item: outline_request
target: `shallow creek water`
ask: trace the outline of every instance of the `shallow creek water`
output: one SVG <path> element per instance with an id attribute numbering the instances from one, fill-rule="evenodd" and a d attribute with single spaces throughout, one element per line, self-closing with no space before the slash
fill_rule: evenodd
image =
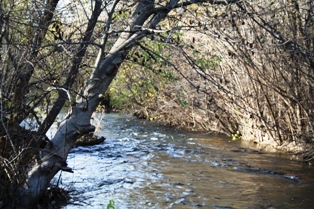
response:
<path id="1" fill-rule="evenodd" d="M 71 191 L 71 203 L 64 207 L 68 209 L 87 208 L 106 208 L 109 200 L 113 199 L 117 209 L 136 208 L 198 208 L 231 209 L 253 208 L 260 209 L 297 208 L 314 208 L 314 172 L 312 168 L 290 160 L 288 156 L 276 154 L 263 154 L 241 148 L 239 142 L 234 142 L 225 137 L 180 131 L 123 115 L 115 114 L 106 114 L 101 121 L 101 130 L 96 133 L 107 138 L 103 144 L 90 147 L 80 147 L 73 149 L 68 158 L 68 166 L 74 168 L 74 173 L 59 173 L 54 180 L 56 182 L 59 178 L 59 185 Z"/>

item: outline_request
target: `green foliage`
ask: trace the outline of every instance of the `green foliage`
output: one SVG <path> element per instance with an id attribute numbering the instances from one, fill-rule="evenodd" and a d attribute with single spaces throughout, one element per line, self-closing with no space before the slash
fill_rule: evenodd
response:
<path id="1" fill-rule="evenodd" d="M 235 133 L 231 134 L 231 137 L 233 141 L 240 140 L 242 139 L 242 134 L 238 131 Z"/>
<path id="2" fill-rule="evenodd" d="M 132 106 L 135 103 L 140 106 L 145 107 L 155 100 L 160 91 L 167 87 L 168 84 L 178 81 L 178 78 L 175 72 L 170 69 L 166 60 L 169 60 L 171 56 L 166 44 L 158 41 L 153 41 L 149 38 L 145 38 L 142 43 L 142 47 L 138 47 L 129 54 L 129 60 L 132 61 L 122 65 L 122 69 L 119 73 L 114 81 L 111 85 L 109 92 L 112 106 L 118 109 L 125 109 Z M 181 105 L 185 105 L 183 99 Z"/>
<path id="3" fill-rule="evenodd" d="M 214 55 L 208 58 L 207 57 L 205 58 L 203 57 L 197 60 L 197 63 L 199 67 L 203 70 L 211 67 L 218 67 L 220 64 L 222 60 L 220 56 L 216 55 Z"/>
<path id="4" fill-rule="evenodd" d="M 115 108 L 120 109 L 125 109 L 131 106 L 132 104 L 131 100 L 128 98 L 130 98 L 130 94 L 128 90 L 124 89 L 124 86 L 123 88 L 121 84 L 120 86 L 119 80 L 122 79 L 123 75 L 120 76 L 122 77 L 118 76 L 118 78 L 113 81 L 113 83 L 110 88 L 108 94 L 109 92 L 110 98 L 110 105 Z"/>
<path id="5" fill-rule="evenodd" d="M 181 105 L 183 107 L 188 105 L 188 103 L 185 99 L 185 97 L 181 89 L 180 91 L 178 91 L 176 95 L 179 105 Z"/>
<path id="6" fill-rule="evenodd" d="M 175 73 L 171 70 L 167 69 L 160 69 L 156 71 L 154 71 L 154 72 L 159 75 L 164 79 L 168 81 L 177 81 L 179 80 Z"/>
<path id="7" fill-rule="evenodd" d="M 115 205 L 114 207 L 115 204 L 115 201 L 113 200 L 109 200 L 109 202 L 106 209 L 115 209 Z"/>
<path id="8" fill-rule="evenodd" d="M 120 73 L 110 89 L 109 92 L 111 99 L 111 105 L 116 108 L 120 109 L 124 109 L 132 106 L 134 102 L 143 106 L 148 102 L 153 100 L 158 91 L 158 81 L 154 80 L 154 76 L 142 68 L 136 68 L 132 69 L 126 69 Z"/>

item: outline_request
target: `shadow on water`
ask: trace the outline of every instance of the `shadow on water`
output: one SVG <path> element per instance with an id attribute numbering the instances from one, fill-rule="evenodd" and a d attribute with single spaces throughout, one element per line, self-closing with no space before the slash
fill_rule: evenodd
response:
<path id="1" fill-rule="evenodd" d="M 101 123 L 102 130 L 97 133 L 108 138 L 104 143 L 96 146 L 75 148 L 68 158 L 68 165 L 74 169 L 74 173 L 61 173 L 61 186 L 71 191 L 71 203 L 63 208 L 105 208 L 111 199 L 115 200 L 117 208 L 188 208 L 239 209 L 246 208 L 253 209 L 296 208 L 313 208 L 314 178 L 312 169 L 290 160 L 287 156 L 276 154 L 263 154 L 241 148 L 239 142 L 230 142 L 228 138 L 180 131 L 139 120 L 124 115 L 112 114 L 106 114 Z"/>

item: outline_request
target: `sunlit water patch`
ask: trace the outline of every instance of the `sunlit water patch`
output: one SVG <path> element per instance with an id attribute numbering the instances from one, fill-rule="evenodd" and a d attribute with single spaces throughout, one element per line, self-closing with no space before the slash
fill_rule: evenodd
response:
<path id="1" fill-rule="evenodd" d="M 132 208 L 211 208 L 217 209 L 268 208 L 311 208 L 314 203 L 312 196 L 314 192 L 313 169 L 289 160 L 287 156 L 281 156 L 277 154 L 263 154 L 241 148 L 239 142 L 233 142 L 225 137 L 178 131 L 124 115 L 112 114 L 106 114 L 100 124 L 102 128 L 97 134 L 108 138 L 103 144 L 90 147 L 83 147 L 75 148 L 68 158 L 68 165 L 74 169 L 74 173 L 62 173 L 61 176 L 57 175 L 54 181 L 59 181 L 60 185 L 71 191 L 71 203 L 63 208 L 105 208 L 111 199 L 115 200 L 117 209 Z"/>

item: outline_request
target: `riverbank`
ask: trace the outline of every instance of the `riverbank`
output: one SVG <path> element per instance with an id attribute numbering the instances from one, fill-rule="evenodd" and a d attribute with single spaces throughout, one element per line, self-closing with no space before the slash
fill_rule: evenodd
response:
<path id="1" fill-rule="evenodd" d="M 307 143 L 301 140 L 297 142 L 284 141 L 281 145 L 278 140 L 264 140 L 248 139 L 244 138 L 240 135 L 234 138 L 229 134 L 225 132 L 221 133 L 229 137 L 241 141 L 241 146 L 261 152 L 275 153 L 287 153 L 292 155 L 291 159 L 307 163 L 310 165 L 314 164 L 314 144 L 309 142 Z M 208 126 L 198 124 L 190 125 L 184 125 L 189 123 L 185 121 L 181 123 L 178 122 L 178 116 L 183 115 L 181 111 L 173 110 L 172 114 L 177 114 L 176 118 L 168 116 L 166 121 L 165 118 L 167 117 L 154 117 L 152 112 L 143 108 L 139 110 L 133 110 L 133 112 L 128 114 L 133 115 L 138 118 L 150 121 L 154 120 L 160 123 L 168 126 L 185 130 L 206 132 L 213 133 L 219 133 L 219 130 L 212 131 L 207 128 Z M 202 118 L 199 114 L 196 118 Z M 203 118 L 202 120 L 207 120 Z"/>
<path id="2" fill-rule="evenodd" d="M 241 140 L 241 145 L 242 147 L 247 148 L 261 152 L 278 153 L 286 153 L 291 155 L 291 160 L 294 160 L 302 162 L 307 164 L 312 165 L 314 164 L 314 154 L 313 145 L 309 143 L 298 143 L 298 144 L 293 142 L 287 143 L 287 142 L 282 145 L 278 145 L 274 142 L 272 143 L 258 142 L 251 140 Z"/>

